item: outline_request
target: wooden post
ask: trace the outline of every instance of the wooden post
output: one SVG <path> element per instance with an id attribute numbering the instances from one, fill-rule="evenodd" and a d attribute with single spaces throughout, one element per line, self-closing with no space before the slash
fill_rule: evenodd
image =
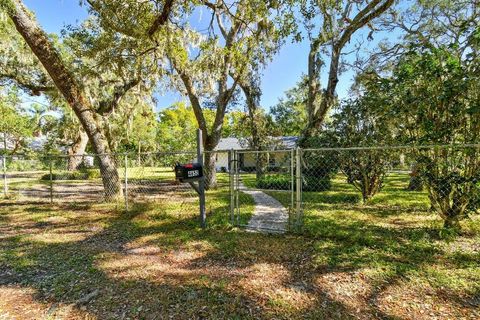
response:
<path id="1" fill-rule="evenodd" d="M 203 176 L 199 181 L 199 201 L 200 217 L 201 227 L 204 228 L 206 227 L 206 219 L 205 196 L 205 179 Z M 202 133 L 201 129 L 197 129 L 197 163 L 203 167 L 204 166 L 203 155 L 203 140 Z"/>

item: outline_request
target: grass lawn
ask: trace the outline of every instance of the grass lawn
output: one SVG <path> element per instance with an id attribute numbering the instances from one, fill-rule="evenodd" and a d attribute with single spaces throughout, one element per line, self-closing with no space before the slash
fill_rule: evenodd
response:
<path id="1" fill-rule="evenodd" d="M 175 206 L 157 202 L 136 205 L 127 213 L 110 205 L 41 205 L 0 202 L 0 318 L 103 319 L 207 318 L 212 319 L 268 318 L 275 319 L 374 319 L 378 318 L 399 319 L 480 319 L 480 218 L 463 223 L 464 233 L 458 236 L 442 236 L 438 217 L 428 211 L 428 200 L 424 193 L 403 191 L 408 177 L 392 175 L 379 195 L 368 205 L 359 204 L 357 193 L 338 176 L 329 192 L 305 193 L 304 235 L 267 235 L 246 232 L 228 226 L 229 195 L 226 189 L 210 190 L 207 195 L 208 229 L 200 230 L 195 212 L 187 210 L 174 210 Z M 271 191 L 270 194 L 286 204 L 291 201 L 288 193 Z M 251 202 L 246 204 L 244 220 L 254 206 Z"/>

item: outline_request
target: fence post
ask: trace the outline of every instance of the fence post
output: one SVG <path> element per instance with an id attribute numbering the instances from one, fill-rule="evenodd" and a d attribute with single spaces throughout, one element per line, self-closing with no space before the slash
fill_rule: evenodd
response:
<path id="1" fill-rule="evenodd" d="M 6 164 L 7 144 L 7 137 L 6 132 L 3 132 L 3 155 L 2 159 L 3 175 L 3 188 L 4 196 L 6 199 L 8 190 L 7 184 L 6 169 Z"/>
<path id="2" fill-rule="evenodd" d="M 124 191 L 125 207 L 127 212 L 129 210 L 128 197 L 128 176 L 127 172 L 128 166 L 128 157 L 127 153 L 125 153 L 124 158 Z"/>
<path id="3" fill-rule="evenodd" d="M 296 149 L 296 160 L 295 158 L 296 166 L 296 210 L 295 208 L 296 216 L 295 223 L 296 227 L 296 231 L 300 231 L 301 226 L 303 222 L 301 201 L 302 199 L 302 183 L 301 156 L 301 150 L 298 146 Z"/>
<path id="4" fill-rule="evenodd" d="M 3 176 L 3 189 L 4 197 L 7 198 L 8 188 L 7 183 L 6 166 L 6 162 L 7 160 L 5 152 L 2 157 Z M 6 152 L 6 150 L 3 151 Z"/>
<path id="5" fill-rule="evenodd" d="M 291 199 L 289 212 L 288 221 L 288 228 L 291 229 L 292 225 L 292 215 L 294 214 L 295 210 L 295 158 L 295 151 L 293 148 L 290 153 L 290 170 L 291 178 L 290 176 L 291 182 Z"/>
<path id="6" fill-rule="evenodd" d="M 240 201 L 239 197 L 240 189 L 240 185 L 239 164 L 239 156 L 238 151 L 234 151 L 234 173 L 235 193 L 234 191 L 235 199 L 236 220 L 236 225 L 240 225 Z M 235 216 L 234 219 L 235 221 Z"/>
<path id="7" fill-rule="evenodd" d="M 52 159 L 50 155 L 49 160 L 49 179 L 50 199 L 50 203 L 53 204 L 53 182 L 52 165 Z"/>
<path id="8" fill-rule="evenodd" d="M 234 212 L 235 208 L 234 203 L 234 174 L 233 170 L 234 162 L 233 153 L 233 149 L 232 149 L 228 151 L 228 160 L 229 180 L 230 200 L 230 217 L 231 223 L 233 226 L 234 222 Z"/>
<path id="9" fill-rule="evenodd" d="M 205 192 L 205 180 L 204 176 L 198 183 L 199 189 L 199 195 L 200 217 L 201 227 L 204 228 L 206 227 L 206 215 Z M 197 133 L 197 163 L 201 165 L 202 167 L 204 166 L 203 155 L 203 143 L 202 130 L 198 128 Z"/>

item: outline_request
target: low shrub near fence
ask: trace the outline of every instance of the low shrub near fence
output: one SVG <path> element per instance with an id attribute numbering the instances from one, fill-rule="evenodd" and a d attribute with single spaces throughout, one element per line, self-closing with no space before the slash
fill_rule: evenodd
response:
<path id="1" fill-rule="evenodd" d="M 292 187 L 291 182 L 293 178 L 289 175 L 276 174 L 274 175 L 267 175 L 257 180 L 256 187 L 260 189 L 281 190 L 290 190 Z M 329 177 L 308 176 L 304 176 L 302 179 L 302 189 L 305 191 L 323 191 L 331 189 L 331 182 Z M 294 179 L 294 187 L 296 186 L 296 182 Z"/>
<path id="2" fill-rule="evenodd" d="M 64 171 L 52 173 L 52 180 L 91 180 L 100 178 L 100 171 L 97 169 L 83 169 L 85 170 L 77 171 Z M 42 175 L 41 180 L 50 180 L 50 175 L 49 173 Z"/>
<path id="3" fill-rule="evenodd" d="M 32 159 L 9 159 L 7 162 L 7 170 L 11 172 L 24 171 L 44 170 L 47 166 L 42 162 L 40 160 Z"/>
<path id="4" fill-rule="evenodd" d="M 257 180 L 256 187 L 260 189 L 284 190 L 290 190 L 291 188 L 291 177 L 288 175 L 282 175 L 277 174 L 273 175 L 266 175 L 261 178 Z"/>
<path id="5" fill-rule="evenodd" d="M 310 176 L 304 176 L 302 179 L 303 184 L 302 185 L 302 190 L 305 191 L 323 191 L 330 190 L 331 188 L 331 179 L 330 177 L 318 176 L 314 176 L 308 175 Z"/>

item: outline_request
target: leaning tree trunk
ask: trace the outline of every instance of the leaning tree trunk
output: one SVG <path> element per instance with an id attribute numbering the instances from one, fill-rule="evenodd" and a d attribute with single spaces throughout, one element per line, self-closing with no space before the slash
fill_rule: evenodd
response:
<path id="1" fill-rule="evenodd" d="M 18 32 L 19 32 L 48 73 L 59 90 L 75 113 L 89 138 L 95 151 L 98 155 L 100 168 L 106 201 L 111 200 L 121 195 L 122 191 L 119 176 L 114 161 L 111 157 L 106 138 L 102 128 L 97 122 L 95 111 L 82 91 L 80 86 L 73 75 L 68 69 L 61 57 L 46 34 L 39 26 L 20 0 L 1 0 L 0 7 L 6 11 L 13 22 Z"/>
<path id="2" fill-rule="evenodd" d="M 78 170 L 82 162 L 86 147 L 88 143 L 88 135 L 83 131 L 79 131 L 79 135 L 73 144 L 68 151 L 68 158 L 67 171 L 73 171 Z"/>

